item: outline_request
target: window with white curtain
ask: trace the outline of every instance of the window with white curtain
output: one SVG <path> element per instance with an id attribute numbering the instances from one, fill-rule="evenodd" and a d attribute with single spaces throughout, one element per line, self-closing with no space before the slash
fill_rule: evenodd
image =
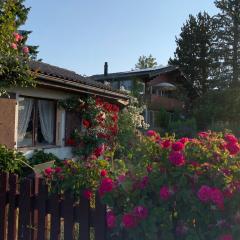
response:
<path id="1" fill-rule="evenodd" d="M 56 118 L 56 102 L 52 100 L 32 98 L 28 97 L 20 97 L 18 104 L 18 127 L 17 146 L 20 147 L 38 146 L 47 145 L 55 145 Z"/>

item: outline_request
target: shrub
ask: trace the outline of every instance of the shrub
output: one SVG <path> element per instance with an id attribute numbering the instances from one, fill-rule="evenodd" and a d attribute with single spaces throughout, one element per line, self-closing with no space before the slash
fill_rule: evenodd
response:
<path id="1" fill-rule="evenodd" d="M 198 137 L 193 139 L 185 138 L 178 139 L 170 138 L 161 138 L 152 131 L 131 151 L 132 161 L 127 171 L 106 182 L 102 181 L 99 188 L 103 202 L 107 204 L 109 208 L 107 219 L 109 230 L 109 239 L 148 240 L 161 239 L 165 240 L 176 239 L 213 240 L 223 239 L 227 236 L 231 239 L 239 239 L 240 229 L 239 225 L 240 221 L 240 163 L 240 146 L 237 138 L 230 134 L 223 135 L 211 132 L 201 132 Z M 101 189 L 106 189 L 103 193 Z"/>
<path id="2" fill-rule="evenodd" d="M 25 167 L 28 161 L 27 160 L 23 155 L 22 153 L 15 151 L 17 150 L 7 149 L 7 147 L 3 145 L 0 145 L 0 172 L 18 173 L 22 173 L 21 172 L 22 167 Z"/>
<path id="3" fill-rule="evenodd" d="M 42 150 L 35 150 L 32 157 L 29 160 L 29 161 L 31 165 L 35 165 L 51 161 L 56 161 L 56 162 L 60 161 L 58 157 L 51 153 L 46 153 Z"/>

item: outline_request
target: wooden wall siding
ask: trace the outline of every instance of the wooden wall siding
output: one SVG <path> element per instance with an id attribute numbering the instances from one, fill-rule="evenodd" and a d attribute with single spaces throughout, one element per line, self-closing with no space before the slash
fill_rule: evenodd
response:
<path id="1" fill-rule="evenodd" d="M 171 111 L 175 110 L 182 109 L 184 105 L 183 102 L 180 101 L 176 99 L 172 98 L 164 97 L 165 96 L 150 95 L 148 99 L 148 108 L 154 110 L 160 110 L 158 109 L 163 108 L 167 110 L 167 111 Z"/>
<path id="2" fill-rule="evenodd" d="M 105 205 L 102 205 L 98 196 L 95 198 L 95 209 L 91 208 L 89 200 L 88 200 L 83 197 L 79 199 L 74 199 L 70 194 L 66 193 L 60 196 L 56 194 L 52 194 L 48 192 L 48 189 L 43 179 L 36 178 L 34 179 L 18 179 L 17 175 L 2 173 L 0 176 L 0 240 L 58 240 L 62 239 L 71 240 L 90 240 L 90 236 L 91 228 L 94 229 L 95 240 L 106 240 L 106 209 Z"/>
<path id="3" fill-rule="evenodd" d="M 0 144 L 4 144 L 5 145 L 9 148 L 13 148 L 15 145 L 15 141 L 16 141 L 15 137 L 16 133 L 16 100 L 14 99 L 10 99 L 0 98 Z"/>

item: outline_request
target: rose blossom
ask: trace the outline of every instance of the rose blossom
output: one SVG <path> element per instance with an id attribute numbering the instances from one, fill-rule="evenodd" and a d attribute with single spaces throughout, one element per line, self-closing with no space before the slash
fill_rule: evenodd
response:
<path id="1" fill-rule="evenodd" d="M 16 43 L 12 43 L 11 46 L 12 48 L 16 50 L 17 48 L 17 44 Z"/>
<path id="2" fill-rule="evenodd" d="M 99 188 L 99 192 L 100 196 L 104 196 L 105 193 L 112 191 L 113 187 L 114 187 L 114 183 L 112 179 L 107 177 L 107 178 L 102 179 L 101 184 Z"/>
<path id="3" fill-rule="evenodd" d="M 94 152 L 94 154 L 98 157 L 102 155 L 104 153 L 105 149 L 105 145 L 103 143 L 102 145 L 96 148 Z"/>
<path id="4" fill-rule="evenodd" d="M 175 151 L 182 151 L 184 148 L 184 144 L 181 142 L 179 141 L 172 144 L 172 150 Z"/>
<path id="5" fill-rule="evenodd" d="M 206 203 L 207 202 L 211 199 L 211 188 L 209 186 L 203 185 L 202 185 L 197 194 L 198 197 L 201 201 Z"/>
<path id="6" fill-rule="evenodd" d="M 240 147 L 238 143 L 229 143 L 227 144 L 226 145 L 226 149 L 229 151 L 230 155 L 237 155 L 240 151 Z"/>
<path id="7" fill-rule="evenodd" d="M 89 128 L 90 124 L 90 122 L 88 120 L 84 119 L 83 121 L 83 125 L 85 128 Z"/>
<path id="8" fill-rule="evenodd" d="M 108 173 L 107 170 L 103 169 L 102 171 L 101 169 L 100 175 L 103 177 L 107 176 Z"/>
<path id="9" fill-rule="evenodd" d="M 238 143 L 238 139 L 232 134 L 226 134 L 224 138 L 228 143 Z"/>
<path id="10" fill-rule="evenodd" d="M 143 219 L 147 218 L 148 214 L 148 209 L 146 207 L 142 206 L 138 206 L 134 208 L 134 215 L 139 218 L 142 219 Z"/>
<path id="11" fill-rule="evenodd" d="M 169 158 L 170 162 L 174 165 L 177 166 L 181 166 L 185 164 L 185 159 L 184 155 L 180 152 L 176 152 L 174 151 L 170 153 Z"/>
<path id="12" fill-rule="evenodd" d="M 217 208 L 223 209 L 224 207 L 224 197 L 222 192 L 217 188 L 213 188 L 211 189 L 210 198 L 213 202 L 215 204 L 219 207 Z"/>
<path id="13" fill-rule="evenodd" d="M 29 52 L 29 48 L 26 46 L 22 48 L 23 53 L 28 54 Z"/>
<path id="14" fill-rule="evenodd" d="M 83 194 L 85 198 L 89 200 L 89 198 L 90 200 L 93 194 L 93 192 L 91 190 L 87 189 L 85 190 L 84 190 Z"/>
<path id="15" fill-rule="evenodd" d="M 56 167 L 54 170 L 56 171 L 54 172 L 58 174 L 62 172 L 62 168 L 61 167 Z"/>
<path id="16" fill-rule="evenodd" d="M 209 137 L 209 133 L 207 132 L 202 132 L 198 133 L 198 136 L 202 138 L 206 138 Z"/>
<path id="17" fill-rule="evenodd" d="M 49 177 L 54 173 L 54 169 L 50 167 L 49 167 L 45 169 L 44 172 L 47 177 Z"/>
<path id="18" fill-rule="evenodd" d="M 220 235 L 219 240 L 233 240 L 233 238 L 231 234 L 226 234 L 221 236 Z"/>
<path id="19" fill-rule="evenodd" d="M 139 187 L 140 189 L 144 189 L 147 185 L 149 181 L 149 180 L 148 176 L 144 176 L 141 181 L 140 180 Z"/>
<path id="20" fill-rule="evenodd" d="M 171 146 L 171 140 L 167 139 L 168 140 L 163 140 L 165 141 L 161 142 L 162 148 L 167 149 Z"/>
<path id="21" fill-rule="evenodd" d="M 164 186 L 162 187 L 161 188 L 159 194 L 160 194 L 160 198 L 164 200 L 168 200 L 169 199 L 171 195 L 170 190 L 168 186 Z"/>
<path id="22" fill-rule="evenodd" d="M 124 227 L 127 228 L 133 228 L 137 226 L 137 222 L 135 217 L 134 215 L 130 213 L 127 213 L 123 215 L 122 222 Z"/>
<path id="23" fill-rule="evenodd" d="M 146 135 L 150 137 L 154 137 L 158 135 L 157 134 L 154 130 L 148 130 L 146 134 Z"/>
<path id="24" fill-rule="evenodd" d="M 184 145 L 190 141 L 189 138 L 184 137 L 180 139 L 179 142 L 183 143 Z"/>
<path id="25" fill-rule="evenodd" d="M 114 228 L 116 225 L 116 217 L 112 211 L 108 211 L 106 216 L 107 218 L 107 224 L 108 228 Z"/>

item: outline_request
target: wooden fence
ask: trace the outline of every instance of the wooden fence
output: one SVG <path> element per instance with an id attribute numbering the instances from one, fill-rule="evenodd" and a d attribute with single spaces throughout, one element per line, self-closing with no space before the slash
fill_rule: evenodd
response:
<path id="1" fill-rule="evenodd" d="M 104 205 L 102 205 L 98 196 L 96 196 L 94 209 L 90 207 L 90 202 L 83 197 L 77 202 L 71 195 L 66 193 L 62 196 L 55 194 L 50 194 L 44 180 L 40 178 L 30 179 L 26 179 L 19 181 L 17 175 L 4 173 L 0 175 L 0 240 L 62 240 L 88 240 L 92 239 L 97 240 L 106 240 L 106 220 L 105 222 L 106 209 Z"/>

